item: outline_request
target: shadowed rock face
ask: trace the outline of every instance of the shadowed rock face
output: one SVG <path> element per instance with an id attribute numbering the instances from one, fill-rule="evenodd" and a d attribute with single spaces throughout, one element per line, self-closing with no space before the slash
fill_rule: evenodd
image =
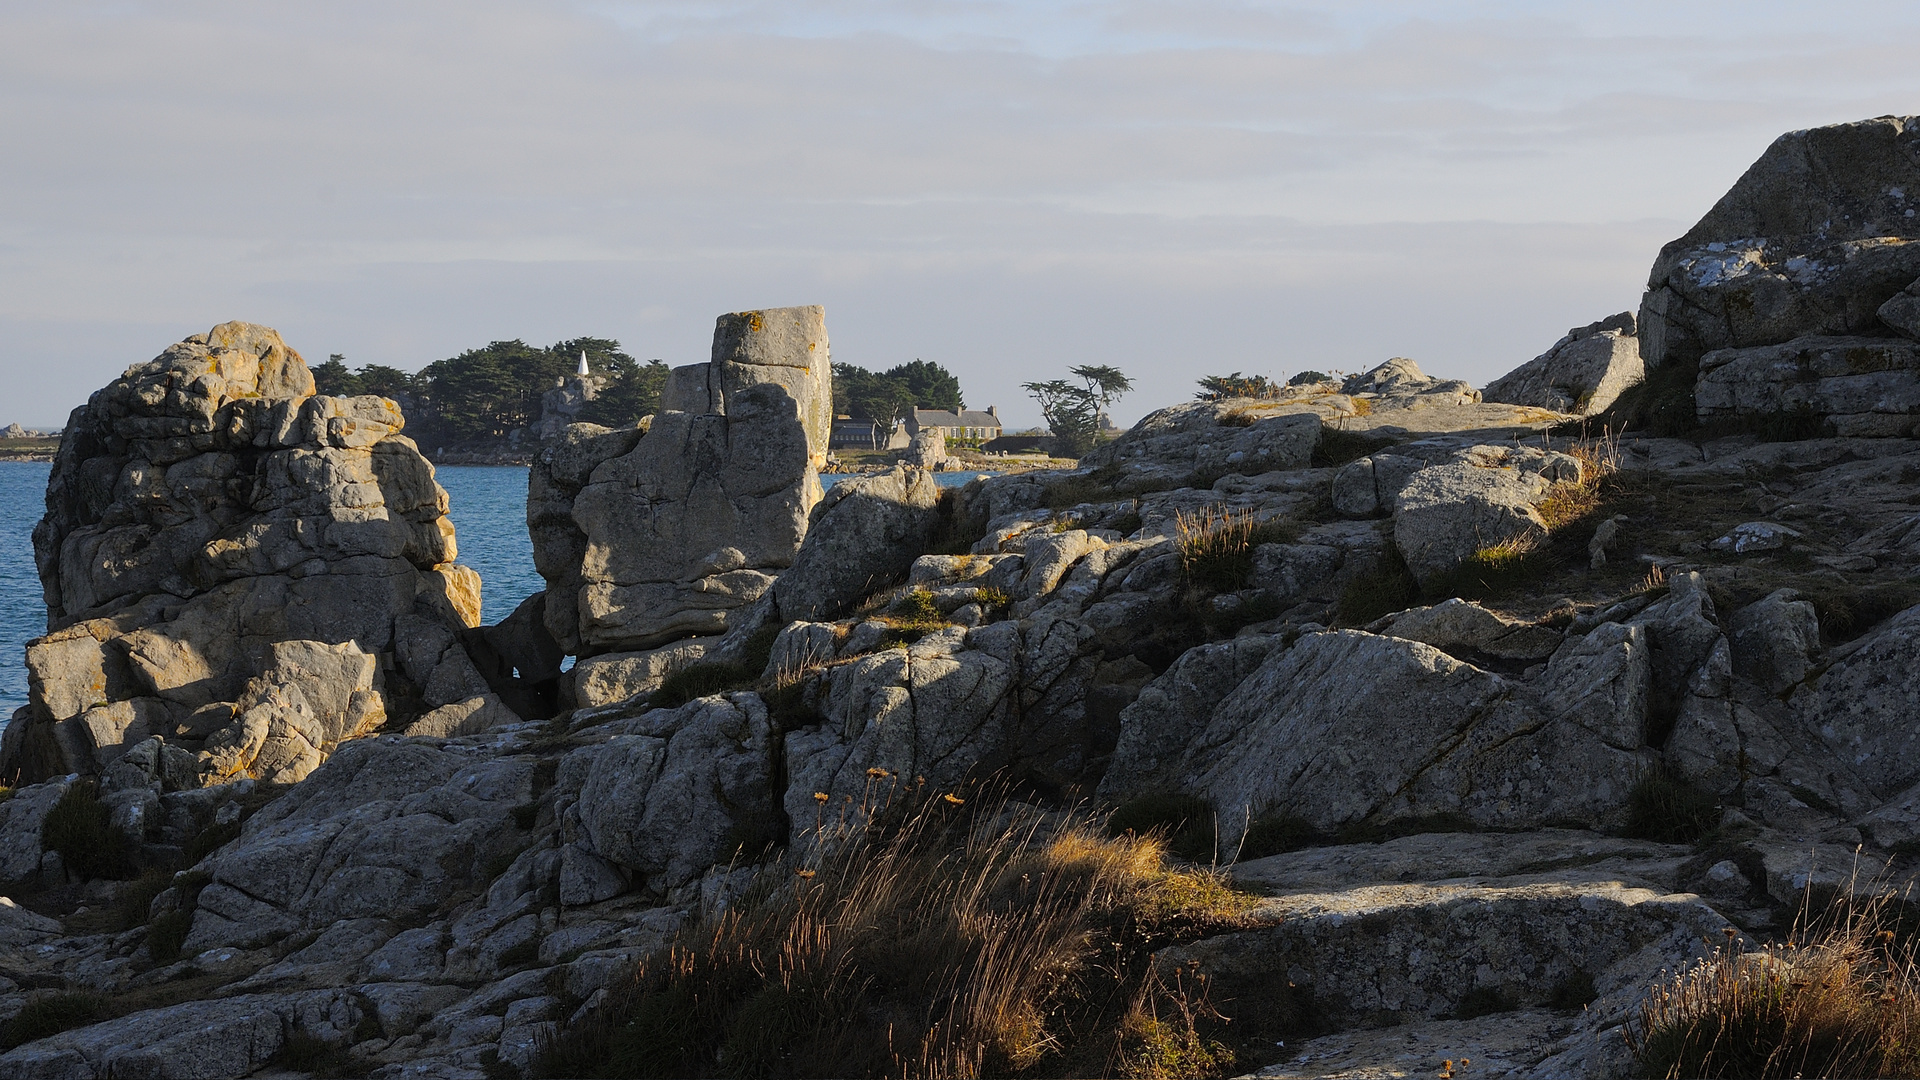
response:
<path id="1" fill-rule="evenodd" d="M 126 747 L 154 735 L 192 751 L 218 743 L 201 768 L 225 775 L 260 768 L 297 779 L 337 744 L 386 718 L 372 680 L 377 656 L 395 649 L 397 623 L 410 619 L 450 629 L 478 622 L 478 575 L 454 564 L 454 531 L 431 467 L 401 432 L 405 418 L 389 399 L 319 397 L 303 360 L 270 328 L 235 321 L 179 342 L 150 362 L 136 365 L 73 412 L 49 481 L 46 515 L 33 534 L 51 633 L 27 646 L 32 696 L 27 722 L 9 731 L 6 757 L 30 776 L 104 768 Z M 328 663 L 297 661 L 336 654 Z"/>
<path id="2" fill-rule="evenodd" d="M 1653 267 L 1640 313 L 1641 352 L 1648 366 L 1694 361 L 1711 350 L 1780 344 L 1803 334 L 1882 335 L 1889 330 L 1877 311 L 1920 276 L 1920 117 L 1888 117 L 1787 133 L 1779 138 L 1691 230 L 1663 248 Z"/>

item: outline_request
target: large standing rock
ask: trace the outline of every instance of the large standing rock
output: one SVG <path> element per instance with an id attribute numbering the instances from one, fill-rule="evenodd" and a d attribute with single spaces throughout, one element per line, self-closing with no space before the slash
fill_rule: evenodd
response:
<path id="1" fill-rule="evenodd" d="M 1778 344 L 1806 334 L 1851 335 L 1883 333 L 1877 311 L 1920 275 L 1920 219 L 1920 118 L 1889 116 L 1787 133 L 1779 137 L 1692 229 L 1663 248 L 1653 267 L 1639 317 L 1642 356 L 1650 368 L 1673 362 L 1690 363 L 1714 350 Z"/>
<path id="2" fill-rule="evenodd" d="M 773 587 L 781 622 L 810 621 L 838 616 L 845 607 L 904 577 L 924 548 L 938 520 L 938 489 L 931 474 L 923 469 L 899 467 L 886 474 L 840 481 L 813 509 L 805 541 L 793 563 Z"/>
<path id="3" fill-rule="evenodd" d="M 816 305 L 725 314 L 717 318 L 710 363 L 673 368 L 662 397 L 662 411 L 731 414 L 733 397 L 752 386 L 770 383 L 783 387 L 796 404 L 814 469 L 823 467 L 833 419 L 831 364 L 823 307 Z"/>
<path id="4" fill-rule="evenodd" d="M 527 517 L 535 567 L 547 584 L 543 618 L 548 631 L 566 655 L 580 653 L 578 597 L 583 586 L 582 570 L 588 537 L 573 516 L 574 502 L 599 464 L 632 451 L 644 435 L 647 420 L 641 428 L 614 430 L 591 424 L 572 424 L 545 445 L 530 466 Z"/>
<path id="5" fill-rule="evenodd" d="M 134 366 L 72 413 L 49 482 L 46 513 L 33 535 L 48 611 L 49 635 L 28 645 L 32 729 L 10 744 L 28 777 L 112 759 L 119 747 L 158 733 L 193 748 L 219 725 L 187 720 L 218 704 L 236 702 L 285 642 L 348 647 L 369 664 L 396 647 L 396 624 L 411 619 L 453 629 L 478 621 L 478 575 L 454 563 L 454 530 L 432 468 L 400 432 L 405 418 L 386 398 L 312 396 L 313 380 L 303 361 L 271 328 L 230 322 L 176 344 L 151 362 Z M 316 729 L 319 746 L 339 741 L 331 729 Z M 372 694 L 374 685 L 356 677 L 354 688 Z M 381 711 L 368 701 L 361 717 Z"/>
<path id="6" fill-rule="evenodd" d="M 1489 384 L 1483 390 L 1483 401 L 1535 406 L 1561 412 L 1588 415 L 1602 411 L 1628 387 L 1640 381 L 1645 373 L 1631 312 L 1621 314 L 1570 331 L 1548 351 Z"/>
<path id="7" fill-rule="evenodd" d="M 820 497 L 818 479 L 810 463 L 808 438 L 792 398 L 777 383 L 751 385 L 730 395 L 727 415 L 665 412 L 655 418 L 645 437 L 628 453 L 598 465 L 574 501 L 572 515 L 586 537 L 578 598 L 580 648 L 596 652 L 650 648 L 682 637 L 725 633 L 732 613 L 755 602 L 793 561 L 805 534 L 809 512 Z"/>
<path id="8" fill-rule="evenodd" d="M 662 412 L 627 432 L 574 424 L 543 451 L 530 473 L 528 511 L 537 568 L 547 583 L 544 622 L 556 645 L 572 656 L 645 651 L 690 636 L 719 635 L 733 627 L 736 614 L 762 598 L 775 577 L 793 563 L 820 492 L 817 476 L 831 420 L 831 380 L 822 309 L 811 307 L 740 313 L 719 318 L 711 363 L 673 368 L 662 394 Z"/>

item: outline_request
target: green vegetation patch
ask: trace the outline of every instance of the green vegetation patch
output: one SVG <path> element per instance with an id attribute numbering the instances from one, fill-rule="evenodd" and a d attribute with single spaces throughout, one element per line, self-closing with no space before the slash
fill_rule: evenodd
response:
<path id="1" fill-rule="evenodd" d="M 100 799 L 97 785 L 92 780 L 80 780 L 71 785 L 45 819 L 42 831 L 42 849 L 58 852 L 68 870 L 84 878 L 128 878 L 133 876 L 133 846 L 126 836 L 110 824 L 110 810 Z"/>
<path id="2" fill-rule="evenodd" d="M 1668 843 L 1691 843 L 1701 840 L 1716 830 L 1724 810 L 1718 797 L 1694 786 L 1669 769 L 1658 767 L 1643 773 L 1628 792 L 1628 818 L 1623 832 L 1630 837 Z"/>
<path id="3" fill-rule="evenodd" d="M 88 993 L 57 993 L 32 999 L 0 1029 L 0 1050 L 6 1050 L 65 1031 L 111 1019 L 115 1014 L 109 1002 L 99 995 Z"/>

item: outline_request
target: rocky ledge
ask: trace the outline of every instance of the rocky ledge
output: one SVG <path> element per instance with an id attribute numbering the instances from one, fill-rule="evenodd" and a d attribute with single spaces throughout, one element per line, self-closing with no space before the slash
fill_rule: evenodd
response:
<path id="1" fill-rule="evenodd" d="M 478 628 L 441 493 L 383 400 L 313 398 L 298 357 L 265 328 L 228 323 L 134 369 L 74 413 L 37 537 L 51 632 L 28 649 L 35 699 L 7 730 L 7 763 L 27 780 L 0 807 L 0 1018 L 12 1036 L 0 1073 L 19 1076 L 240 1075 L 328 1059 L 383 1077 L 525 1075 L 557 1041 L 614 1016 L 641 963 L 790 891 L 918 790 L 964 796 L 990 777 L 1032 821 L 1107 810 L 1241 889 L 1231 924 L 1197 923 L 1150 951 L 1163 985 L 1200 978 L 1250 1032 L 1288 1009 L 1292 1027 L 1237 1059 L 1266 1076 L 1392 1076 L 1472 1057 L 1475 1075 L 1619 1076 L 1633 1067 L 1624 1031 L 1653 981 L 1718 949 L 1779 940 L 1808 901 L 1900 890 L 1920 871 L 1920 771 L 1910 705 L 1920 694 L 1920 447 L 1905 396 L 1787 398 L 1766 388 L 1852 378 L 1898 388 L 1908 280 L 1884 267 L 1907 218 L 1876 212 L 1820 239 L 1791 232 L 1834 206 L 1876 207 L 1892 177 L 1920 192 L 1905 119 L 1787 135 L 1701 225 L 1662 255 L 1643 311 L 1584 326 L 1483 393 L 1397 358 L 1343 382 L 1160 410 L 1071 469 L 990 477 L 946 493 L 909 465 L 818 490 L 817 404 L 827 395 L 824 317 L 816 307 L 723 315 L 711 363 L 675 370 L 668 408 L 634 431 L 569 426 L 534 463 L 527 516 L 545 589 L 499 626 Z M 1669 387 L 1680 370 L 1690 396 L 1683 432 L 1592 435 Z M 1767 260 L 1816 240 L 1874 272 L 1803 280 Z M 1774 304 L 1763 332 L 1686 312 L 1745 309 L 1723 286 Z M 1721 234 L 1745 231 L 1750 271 L 1700 272 Z M 1852 363 L 1868 372 L 1773 379 L 1778 365 Z"/>

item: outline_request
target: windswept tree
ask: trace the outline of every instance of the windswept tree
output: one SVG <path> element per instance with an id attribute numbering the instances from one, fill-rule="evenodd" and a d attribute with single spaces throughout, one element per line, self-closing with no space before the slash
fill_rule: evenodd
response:
<path id="1" fill-rule="evenodd" d="M 1132 388 L 1132 381 L 1116 368 L 1102 365 L 1082 365 L 1068 370 L 1082 381 L 1058 380 L 1022 383 L 1023 387 L 1036 399 L 1054 437 L 1056 450 L 1068 456 L 1079 457 L 1092 448 L 1105 424 L 1108 406 Z"/>
<path id="2" fill-rule="evenodd" d="M 1083 365 L 1070 368 L 1070 373 L 1083 380 L 1088 395 L 1096 404 L 1098 428 L 1103 429 L 1108 425 L 1108 409 L 1111 403 L 1133 389 L 1132 381 L 1115 367 L 1103 365 Z"/>

